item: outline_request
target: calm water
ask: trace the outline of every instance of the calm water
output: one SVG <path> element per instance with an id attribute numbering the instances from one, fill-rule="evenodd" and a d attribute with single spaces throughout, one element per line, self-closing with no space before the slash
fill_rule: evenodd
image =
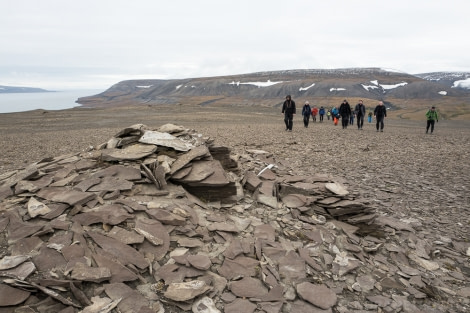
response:
<path id="1" fill-rule="evenodd" d="M 102 92 L 105 90 L 96 89 L 92 90 L 72 90 L 52 92 L 36 93 L 0 93 L 0 113 L 22 112 L 39 109 L 52 110 L 61 110 L 81 106 L 75 102 L 79 97 L 91 96 Z"/>

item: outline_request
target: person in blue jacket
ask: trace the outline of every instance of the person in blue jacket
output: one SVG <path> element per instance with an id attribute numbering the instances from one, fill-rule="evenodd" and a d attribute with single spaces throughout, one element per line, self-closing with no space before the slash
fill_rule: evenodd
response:
<path id="1" fill-rule="evenodd" d="M 334 106 L 331 110 L 331 114 L 333 122 L 334 122 L 336 116 L 337 119 L 339 119 L 339 112 L 337 108 L 335 107 Z"/>
<path id="2" fill-rule="evenodd" d="M 320 122 L 323 122 L 323 120 L 325 113 L 325 109 L 322 105 L 319 110 Z"/>

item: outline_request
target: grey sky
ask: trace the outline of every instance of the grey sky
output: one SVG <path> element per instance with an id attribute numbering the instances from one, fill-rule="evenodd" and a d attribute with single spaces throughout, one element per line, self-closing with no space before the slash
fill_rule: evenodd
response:
<path id="1" fill-rule="evenodd" d="M 85 0 L 75 1 L 53 0 L 3 0 L 0 6 L 0 84 L 52 88 L 106 88 L 122 80 L 138 78 L 181 78 L 237 74 L 271 70 L 362 67 L 382 67 L 403 71 L 411 74 L 438 71 L 470 71 L 470 42 L 468 38 L 470 0 L 398 0 L 388 1 L 366 0 L 292 0 L 288 1 L 268 0 L 234 1 L 212 0 L 163 1 L 141 0 Z"/>

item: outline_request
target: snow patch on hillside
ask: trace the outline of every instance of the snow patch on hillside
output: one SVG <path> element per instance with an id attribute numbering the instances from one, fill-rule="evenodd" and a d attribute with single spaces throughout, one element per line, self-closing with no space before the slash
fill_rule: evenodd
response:
<path id="1" fill-rule="evenodd" d="M 367 85 L 361 84 L 363 88 L 367 90 L 368 92 L 369 90 L 370 89 L 376 89 L 380 88 L 376 85 Z"/>
<path id="2" fill-rule="evenodd" d="M 299 91 L 305 91 L 314 86 L 315 86 L 315 83 L 312 83 L 311 85 L 307 87 L 303 87 L 299 88 Z"/>
<path id="3" fill-rule="evenodd" d="M 464 80 L 459 80 L 454 82 L 452 87 L 455 88 L 465 88 L 470 89 L 470 78 L 468 78 Z"/>
<path id="4" fill-rule="evenodd" d="M 397 84 L 391 85 L 380 85 L 383 89 L 387 90 L 396 88 L 402 86 L 404 86 L 408 84 L 407 82 L 402 82 Z"/>
<path id="5" fill-rule="evenodd" d="M 267 82 L 248 82 L 242 83 L 239 81 L 237 82 L 233 81 L 228 85 L 237 85 L 235 86 L 244 85 L 254 85 L 258 87 L 268 87 L 276 84 L 283 83 L 283 81 L 273 82 L 272 82 L 269 80 L 265 81 Z"/>

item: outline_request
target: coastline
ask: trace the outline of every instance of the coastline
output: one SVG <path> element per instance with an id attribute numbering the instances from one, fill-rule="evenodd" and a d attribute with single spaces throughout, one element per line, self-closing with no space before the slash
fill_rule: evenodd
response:
<path id="1" fill-rule="evenodd" d="M 99 89 L 79 89 L 75 90 L 58 90 L 42 92 L 16 93 L 0 93 L 0 114 L 5 113 L 15 113 L 32 111 L 37 110 L 61 110 L 82 107 L 82 105 L 76 102 L 79 97 L 89 96 L 103 91 Z"/>

